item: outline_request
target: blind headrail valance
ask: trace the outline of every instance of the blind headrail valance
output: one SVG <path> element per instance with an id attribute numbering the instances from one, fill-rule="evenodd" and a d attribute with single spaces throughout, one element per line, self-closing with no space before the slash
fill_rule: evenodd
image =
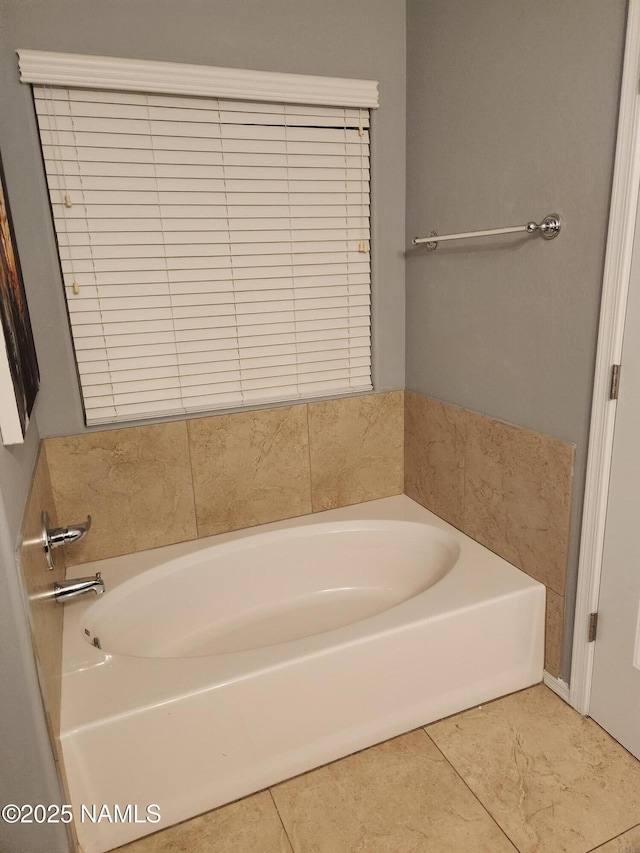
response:
<path id="1" fill-rule="evenodd" d="M 147 60 L 141 60 L 19 49 L 18 53 L 21 83 L 79 88 L 211 97 L 268 102 L 370 108 L 378 108 L 378 85 L 376 81 L 250 70 Z"/>

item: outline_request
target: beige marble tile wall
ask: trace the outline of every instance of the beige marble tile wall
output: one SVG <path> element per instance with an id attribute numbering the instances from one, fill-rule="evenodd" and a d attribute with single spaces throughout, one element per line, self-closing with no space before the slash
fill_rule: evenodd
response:
<path id="1" fill-rule="evenodd" d="M 569 528 L 570 494 L 575 447 L 569 443 L 487 417 L 408 391 L 405 395 L 405 493 L 544 584 L 547 589 L 547 631 L 545 668 L 553 675 L 559 675 L 562 623 Z"/>
<path id="2" fill-rule="evenodd" d="M 573 445 L 410 392 L 388 392 L 354 397 L 49 439 L 45 443 L 56 511 L 64 524 L 81 520 L 90 512 L 94 521 L 90 535 L 67 550 L 67 563 L 71 565 L 392 495 L 402 491 L 545 584 L 547 588 L 547 671 L 559 673 L 569 518 L 569 500 L 574 450 Z"/>
<path id="3" fill-rule="evenodd" d="M 396 391 L 123 429 L 101 431 L 49 439 L 45 443 L 57 513 L 63 523 L 77 522 L 90 513 L 94 523 L 89 535 L 66 550 L 68 566 L 327 509 L 403 493 L 403 391 Z"/>

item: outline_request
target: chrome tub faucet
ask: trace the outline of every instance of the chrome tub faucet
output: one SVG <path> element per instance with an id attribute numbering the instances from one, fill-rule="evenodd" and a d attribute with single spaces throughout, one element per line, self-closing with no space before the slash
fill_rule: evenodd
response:
<path id="1" fill-rule="evenodd" d="M 48 512 L 43 511 L 41 515 L 42 532 L 40 541 L 44 549 L 49 570 L 55 569 L 52 552 L 55 548 L 78 541 L 91 529 L 91 518 L 89 514 L 85 522 L 62 527 L 51 528 Z M 98 595 L 104 594 L 105 588 L 104 583 L 99 572 L 93 577 L 76 578 L 53 583 L 53 596 L 58 604 L 63 604 L 68 600 L 79 596 L 91 591 Z M 50 591 L 47 596 L 51 595 Z"/>
<path id="2" fill-rule="evenodd" d="M 63 604 L 68 600 L 92 591 L 99 595 L 103 594 L 105 590 L 104 583 L 99 572 L 93 577 L 88 577 L 66 580 L 54 584 L 54 597 L 58 604 Z"/>

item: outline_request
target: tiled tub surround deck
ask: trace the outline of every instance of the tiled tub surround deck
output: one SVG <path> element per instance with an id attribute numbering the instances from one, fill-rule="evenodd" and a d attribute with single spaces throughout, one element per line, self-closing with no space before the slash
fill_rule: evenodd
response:
<path id="1" fill-rule="evenodd" d="M 544 627 L 544 587 L 403 495 L 77 567 L 73 573 L 88 574 L 101 569 L 108 594 L 78 601 L 65 610 L 61 739 L 73 803 L 159 803 L 166 826 L 429 721 L 538 682 L 542 675 Z M 99 853 L 155 828 L 145 825 L 100 823 L 77 826 L 86 853 Z"/>
<path id="2" fill-rule="evenodd" d="M 69 565 L 137 551 L 322 510 L 404 493 L 544 583 L 547 589 L 547 640 L 546 669 L 555 676 L 559 673 L 573 445 L 410 392 L 396 391 L 130 428 L 107 430 L 45 440 L 36 479 L 48 479 L 47 462 L 52 484 L 42 499 L 64 524 L 92 515 L 94 522 L 90 535 L 65 551 Z M 46 614 L 39 612 L 34 622 L 47 641 L 39 644 L 52 661 L 61 645 Z M 28 514 L 30 529 L 37 529 L 41 507 L 34 505 Z"/>
<path id="3" fill-rule="evenodd" d="M 252 850 L 268 853 L 493 853 L 636 853 L 640 850 L 640 764 L 592 721 L 583 718 L 545 687 L 540 685 L 416 730 L 280 784 L 249 797 L 118 849 L 118 853 L 245 853 Z"/>
<path id="4" fill-rule="evenodd" d="M 410 391 L 405 391 L 405 493 L 467 534 L 544 584 L 547 590 L 546 670 L 554 676 L 559 674 L 565 584 L 569 531 L 570 499 L 575 446 L 549 436 L 511 425 Z"/>

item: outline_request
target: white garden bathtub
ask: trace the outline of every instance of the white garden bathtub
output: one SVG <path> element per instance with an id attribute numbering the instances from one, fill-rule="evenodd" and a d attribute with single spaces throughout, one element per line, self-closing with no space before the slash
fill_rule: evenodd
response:
<path id="1" fill-rule="evenodd" d="M 105 851 L 397 734 L 542 680 L 545 588 L 406 497 L 401 496 L 76 567 L 74 577 L 101 571 L 108 592 L 75 600 L 65 606 L 62 705 L 62 746 L 78 834 L 86 853 Z M 159 805 L 160 823 L 80 819 L 80 803 L 115 806 L 137 805 L 141 821 L 149 804 Z"/>

